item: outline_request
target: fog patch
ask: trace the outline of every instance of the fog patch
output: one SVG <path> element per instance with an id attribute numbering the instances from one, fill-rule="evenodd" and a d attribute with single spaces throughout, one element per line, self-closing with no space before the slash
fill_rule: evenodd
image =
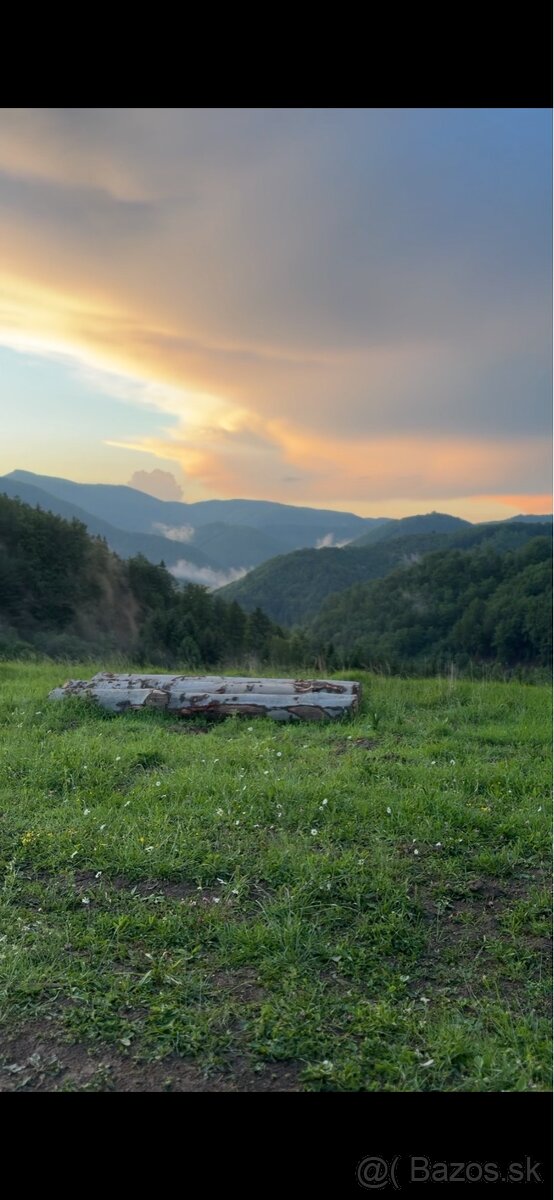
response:
<path id="1" fill-rule="evenodd" d="M 327 548 L 340 548 L 348 544 L 354 539 L 349 538 L 338 541 L 335 540 L 335 535 L 332 533 L 328 533 L 316 541 L 315 546 L 316 549 Z"/>
<path id="2" fill-rule="evenodd" d="M 200 584 L 206 586 L 211 590 L 215 590 L 239 579 L 246 575 L 251 568 L 242 567 L 219 571 L 215 569 L 200 566 L 183 559 L 168 568 L 171 574 L 177 579 Z"/>
<path id="3" fill-rule="evenodd" d="M 184 543 L 189 543 L 193 540 L 195 532 L 195 528 L 189 525 L 184 525 L 176 527 L 166 525 L 161 522 L 153 522 L 151 527 L 169 540 Z"/>

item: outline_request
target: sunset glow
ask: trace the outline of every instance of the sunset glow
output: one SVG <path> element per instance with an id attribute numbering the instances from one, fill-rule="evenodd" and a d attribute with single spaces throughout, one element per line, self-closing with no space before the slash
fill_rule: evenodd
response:
<path id="1" fill-rule="evenodd" d="M 26 110 L 4 110 L 0 120 L 0 357 L 3 422 L 0 474 L 19 468 L 91 482 L 127 483 L 135 472 L 165 471 L 184 500 L 240 496 L 354 511 L 363 516 L 399 516 L 438 509 L 476 521 L 551 511 L 551 114 L 545 110 Z"/>

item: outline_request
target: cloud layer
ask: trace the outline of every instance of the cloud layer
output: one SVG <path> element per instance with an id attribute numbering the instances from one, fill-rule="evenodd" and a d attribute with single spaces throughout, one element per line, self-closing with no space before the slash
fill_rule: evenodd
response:
<path id="1" fill-rule="evenodd" d="M 4 110 L 0 124 L 0 339 L 7 345 L 72 354 L 91 371 L 108 371 L 122 379 L 120 401 L 159 409 L 159 433 L 126 437 L 104 430 L 109 445 L 171 462 L 191 480 L 190 498 L 240 495 L 378 509 L 381 502 L 548 491 L 551 370 L 550 113 L 530 110 L 136 110 Z M 151 493 L 165 472 L 136 472 Z"/>

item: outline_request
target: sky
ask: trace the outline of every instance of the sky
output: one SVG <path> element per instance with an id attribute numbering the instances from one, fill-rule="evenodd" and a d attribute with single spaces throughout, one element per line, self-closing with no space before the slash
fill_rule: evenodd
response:
<path id="1" fill-rule="evenodd" d="M 552 325 L 552 114 L 550 110 L 408 109 L 2 109 L 0 113 L 0 474 L 17 468 L 89 482 L 129 483 L 166 499 L 259 498 L 387 517 L 439 509 L 477 521 L 551 511 Z"/>

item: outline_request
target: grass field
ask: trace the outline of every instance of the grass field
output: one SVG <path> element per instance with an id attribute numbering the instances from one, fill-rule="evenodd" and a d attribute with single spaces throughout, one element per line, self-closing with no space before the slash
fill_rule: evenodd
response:
<path id="1" fill-rule="evenodd" d="M 78 700 L 49 704 L 46 692 L 69 676 L 88 677 L 99 668 L 0 664 L 0 1042 L 0 1091 L 178 1090 L 544 1090 L 550 1088 L 551 696 L 547 686 L 363 676 L 363 706 L 355 721 L 281 726 L 270 721 L 230 718 L 209 728 L 151 711 L 112 717 Z"/>

